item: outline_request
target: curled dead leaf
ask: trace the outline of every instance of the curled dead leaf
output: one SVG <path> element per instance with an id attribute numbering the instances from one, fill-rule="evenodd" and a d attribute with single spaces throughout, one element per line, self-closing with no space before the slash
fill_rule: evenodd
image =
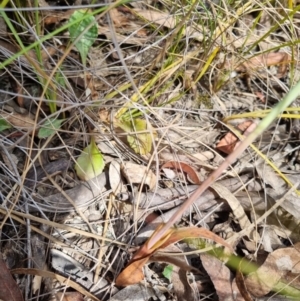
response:
<path id="1" fill-rule="evenodd" d="M 174 228 L 169 229 L 163 237 L 156 243 L 150 249 L 148 246 L 151 241 L 152 237 L 165 225 L 161 224 L 152 235 L 146 242 L 135 254 L 132 259 L 127 266 L 118 276 L 116 280 L 116 285 L 121 286 L 125 286 L 137 283 L 144 278 L 143 271 L 143 267 L 149 260 L 152 254 L 157 250 L 165 248 L 171 244 L 184 239 L 189 238 L 206 238 L 214 241 L 228 248 L 232 253 L 234 249 L 220 237 L 208 230 L 204 228 L 191 227 L 178 229 Z"/>
<path id="2" fill-rule="evenodd" d="M 166 163 L 160 168 L 170 168 L 175 169 L 179 172 L 181 171 L 187 173 L 188 179 L 194 184 L 200 184 L 201 182 L 196 171 L 195 171 L 193 167 L 192 168 L 189 164 L 182 162 L 170 161 Z"/>
<path id="3" fill-rule="evenodd" d="M 238 139 L 235 134 L 231 133 L 233 132 L 229 132 L 220 140 L 221 141 L 217 144 L 216 149 L 225 153 L 228 154 L 232 153 L 235 148 L 238 141 Z M 237 128 L 242 133 L 246 131 L 253 123 L 252 121 L 248 120 L 238 125 Z"/>
<path id="4" fill-rule="evenodd" d="M 116 160 L 114 160 L 110 163 L 109 170 L 109 180 L 111 188 L 115 195 L 117 195 L 123 192 L 124 192 L 128 191 L 126 190 L 121 176 L 121 167 L 120 163 Z"/>
<path id="5" fill-rule="evenodd" d="M 146 256 L 146 257 L 136 260 L 130 263 L 118 276 L 115 283 L 118 286 L 126 286 L 136 284 L 143 280 L 144 278 L 143 267 L 148 261 L 150 256 Z"/>
<path id="6" fill-rule="evenodd" d="M 0 113 L 0 117 L 6 120 L 16 128 L 28 131 L 32 131 L 33 127 L 34 129 L 35 122 L 34 118 L 32 116 L 28 115 L 23 115 L 15 112 L 11 113 L 8 113 L 4 111 L 1 111 Z"/>

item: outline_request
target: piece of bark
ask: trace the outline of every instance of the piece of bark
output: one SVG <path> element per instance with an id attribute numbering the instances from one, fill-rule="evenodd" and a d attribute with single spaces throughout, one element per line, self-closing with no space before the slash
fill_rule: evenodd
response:
<path id="1" fill-rule="evenodd" d="M 189 185 L 189 186 L 174 188 L 164 188 L 158 189 L 153 192 L 141 193 L 137 193 L 132 201 L 140 207 L 138 208 L 150 208 L 163 210 L 167 210 L 179 205 L 185 201 L 188 193 L 189 195 L 199 187 L 198 185 Z M 219 181 L 218 183 L 226 187 L 233 192 L 241 187 L 243 183 L 247 182 L 248 176 L 243 176 L 239 178 L 232 178 L 224 180 Z M 196 200 L 196 204 L 198 202 L 204 203 L 219 197 L 213 190 L 208 189 Z M 202 201 L 203 197 L 206 200 Z M 211 206 L 209 204 L 208 208 Z"/>

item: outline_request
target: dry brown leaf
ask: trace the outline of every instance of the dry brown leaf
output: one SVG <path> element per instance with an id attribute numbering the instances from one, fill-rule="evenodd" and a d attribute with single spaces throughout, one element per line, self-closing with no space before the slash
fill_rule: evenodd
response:
<path id="1" fill-rule="evenodd" d="M 286 73 L 288 64 L 291 63 L 291 56 L 286 53 L 282 52 L 278 52 L 274 53 L 270 53 L 258 55 L 247 60 L 241 64 L 237 65 L 239 66 L 234 66 L 234 64 L 235 63 L 231 61 L 227 61 L 225 65 L 225 68 L 229 69 L 233 69 L 240 72 L 250 72 L 254 70 L 266 68 L 270 66 L 279 65 L 278 70 L 277 76 L 278 78 L 283 77 Z"/>
<path id="2" fill-rule="evenodd" d="M 110 163 L 109 170 L 109 178 L 110 186 L 114 194 L 116 195 L 126 191 L 126 190 L 123 183 L 121 175 L 121 166 L 119 162 L 115 160 L 114 160 Z"/>
<path id="3" fill-rule="evenodd" d="M 164 26 L 171 29 L 176 27 L 177 24 L 175 16 L 168 13 L 167 13 L 151 10 L 147 10 L 135 8 L 132 10 L 138 15 L 144 18 L 150 22 L 163 26 Z M 187 35 L 191 38 L 201 41 L 203 40 L 204 36 L 202 33 L 202 31 L 201 27 L 195 24 L 188 26 L 184 29 L 183 30 L 183 35 Z"/>
<path id="4" fill-rule="evenodd" d="M 240 291 L 240 289 L 237 283 L 237 278 L 235 278 L 232 283 L 232 290 L 233 294 L 235 297 L 235 301 L 252 301 L 252 299 L 250 295 L 248 296 L 245 294 L 245 297 Z M 250 300 L 248 297 L 250 296 Z"/>
<path id="5" fill-rule="evenodd" d="M 123 174 L 128 182 L 128 183 L 133 184 L 137 184 L 148 185 L 148 186 L 150 190 L 155 188 L 157 182 L 157 178 L 155 174 L 145 166 L 142 165 L 129 162 L 124 162 L 122 165 L 122 170 Z"/>
<path id="6" fill-rule="evenodd" d="M 216 148 L 216 149 L 225 153 L 228 154 L 232 153 L 235 148 L 238 141 L 238 138 L 232 132 L 228 132 L 220 141 L 217 145 Z M 253 123 L 252 121 L 248 120 L 238 125 L 237 127 L 241 132 L 245 132 Z"/>
<path id="7" fill-rule="evenodd" d="M 187 163 L 174 161 L 170 161 L 166 163 L 160 168 L 173 168 L 177 170 L 179 172 L 183 171 L 183 172 L 187 173 L 188 177 L 189 180 L 194 184 L 201 184 L 201 182 L 196 171 L 189 165 Z"/>
<path id="8" fill-rule="evenodd" d="M 238 199 L 231 193 L 229 189 L 222 185 L 216 182 L 211 185 L 211 188 L 215 190 L 220 197 L 226 200 L 232 210 L 232 211 L 234 215 L 238 221 L 242 230 L 252 225 L 248 218 L 244 210 L 244 209 Z M 249 233 L 249 238 L 253 240 L 255 241 L 253 242 L 259 242 L 260 238 L 258 233 L 254 230 Z"/>
<path id="9" fill-rule="evenodd" d="M 114 8 L 110 10 L 109 9 L 109 13 L 111 18 L 114 23 L 114 25 L 116 28 L 125 26 L 129 24 L 130 22 L 130 20 L 123 14 L 122 14 L 118 8 Z"/>
<path id="10" fill-rule="evenodd" d="M 58 23 L 64 20 L 69 19 L 69 17 L 73 14 L 75 10 L 69 10 L 61 12 L 54 10 L 49 9 L 49 11 L 41 11 L 44 17 L 43 21 L 45 25 L 57 24 Z"/>
<path id="11" fill-rule="evenodd" d="M 196 159 L 204 162 L 209 161 L 214 158 L 215 155 L 214 154 L 212 151 L 202 151 L 204 152 L 196 153 L 192 154 L 192 158 L 196 158 Z"/>
<path id="12" fill-rule="evenodd" d="M 164 26 L 168 28 L 174 28 L 176 25 L 176 20 L 173 15 L 168 14 L 170 13 L 159 12 L 159 11 L 139 9 L 135 8 L 133 11 L 150 22 L 152 22 L 156 24 Z"/>
<path id="13" fill-rule="evenodd" d="M 280 70 L 278 75 L 284 74 L 286 69 L 287 63 L 288 65 L 291 61 L 291 57 L 286 53 L 282 52 L 279 52 L 275 53 L 269 53 L 256 56 L 250 59 L 241 65 L 235 70 L 239 71 L 243 71 L 245 67 L 246 68 L 252 70 L 261 68 L 265 68 L 269 66 L 278 65 L 280 65 Z"/>
<path id="14" fill-rule="evenodd" d="M 24 300 L 22 296 L 18 286 L 13 278 L 4 261 L 1 254 L 0 255 L 0 272 L 1 270 L 0 277 L 0 299 L 6 301 L 22 301 Z"/>
<path id="15" fill-rule="evenodd" d="M 299 250 L 293 247 L 287 247 L 289 248 L 276 249 L 273 253 L 269 254 L 267 258 L 263 264 L 259 267 L 257 271 L 250 274 L 246 277 L 245 282 L 248 290 L 253 296 L 257 297 L 261 297 L 267 294 L 280 282 L 286 283 L 286 277 L 289 273 L 298 274 L 300 273 L 300 255 Z M 293 286 L 293 283 L 290 284 Z"/>
<path id="16" fill-rule="evenodd" d="M 9 113 L 2 111 L 0 113 L 0 117 L 6 120 L 15 127 L 23 130 L 30 131 L 33 129 L 35 122 L 29 115 L 24 115 L 17 113 Z"/>
<path id="17" fill-rule="evenodd" d="M 219 300 L 226 301 L 234 301 L 232 290 L 231 279 L 231 273 L 228 267 L 221 261 L 217 258 L 207 254 L 201 254 L 200 256 L 202 264 L 204 268 L 210 277 L 213 283 L 216 290 L 216 292 L 219 298 Z"/>
<path id="18" fill-rule="evenodd" d="M 65 293 L 58 292 L 57 294 L 56 292 L 56 297 L 57 301 L 84 301 L 83 296 L 83 295 L 77 292 L 63 292 Z"/>

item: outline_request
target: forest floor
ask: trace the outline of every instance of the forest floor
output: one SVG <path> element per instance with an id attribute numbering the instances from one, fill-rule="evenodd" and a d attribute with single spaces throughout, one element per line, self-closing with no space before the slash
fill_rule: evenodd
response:
<path id="1" fill-rule="evenodd" d="M 299 254 L 300 191 L 290 189 L 300 181 L 300 103 L 298 98 L 183 214 L 173 231 L 180 238 L 170 243 L 161 242 L 142 264 L 129 261 L 160 224 L 168 221 L 191 194 L 235 149 L 239 141 L 252 125 L 259 122 L 289 91 L 300 79 L 300 59 L 299 44 L 300 8 L 295 1 L 244 1 L 240 0 L 206 1 L 153 0 L 137 1 L 122 0 L 112 3 L 95 3 L 59 1 L 4 1 L 0 5 L 0 250 L 0 283 L 5 283 L 0 299 L 7 301 L 35 300 L 60 301 L 105 300 L 115 301 L 190 300 L 300 300 Z M 214 242 L 233 248 L 234 254 L 229 257 L 220 253 Z M 198 235 L 194 227 L 207 230 L 209 241 Z"/>

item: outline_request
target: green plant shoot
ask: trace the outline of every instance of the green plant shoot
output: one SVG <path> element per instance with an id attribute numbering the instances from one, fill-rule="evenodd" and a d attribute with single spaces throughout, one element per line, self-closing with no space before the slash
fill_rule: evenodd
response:
<path id="1" fill-rule="evenodd" d="M 0 119 L 0 132 L 1 132 L 12 127 L 5 119 Z"/>
<path id="2" fill-rule="evenodd" d="M 147 154 L 151 151 L 152 145 L 152 137 L 156 137 L 156 132 L 151 128 L 149 128 L 147 121 L 143 119 L 135 118 L 133 119 L 128 121 L 122 120 L 118 120 L 117 122 L 117 126 L 118 126 L 124 130 L 125 132 L 129 134 L 127 137 L 127 141 L 129 145 L 135 152 L 135 153 L 143 155 Z M 151 134 L 152 131 L 152 136 Z"/>
<path id="3" fill-rule="evenodd" d="M 83 150 L 76 162 L 75 169 L 78 177 L 82 180 L 87 181 L 97 176 L 102 173 L 103 170 L 105 165 L 103 157 L 96 144 L 94 140 L 94 138 L 92 138 L 90 144 L 85 148 Z"/>
<path id="4" fill-rule="evenodd" d="M 171 276 L 173 271 L 173 265 L 167 265 L 164 269 L 162 273 L 165 278 L 169 280 L 171 280 Z"/>

